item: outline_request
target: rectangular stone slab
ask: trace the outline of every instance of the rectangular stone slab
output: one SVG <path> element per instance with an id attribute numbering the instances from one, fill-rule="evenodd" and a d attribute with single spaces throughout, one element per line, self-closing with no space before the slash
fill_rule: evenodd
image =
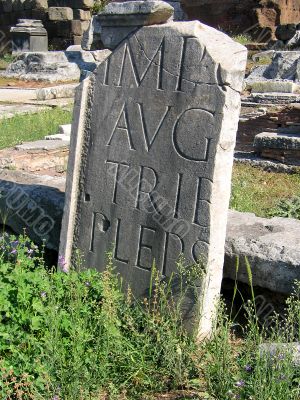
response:
<path id="1" fill-rule="evenodd" d="M 221 283 L 227 215 L 235 139 L 240 108 L 240 95 L 247 54 L 246 49 L 222 33 L 197 22 L 174 22 L 158 26 L 143 27 L 129 37 L 99 66 L 94 76 L 84 82 L 76 101 L 67 181 L 66 200 L 60 250 L 69 266 L 78 248 L 82 253 L 85 265 L 103 270 L 106 265 L 107 252 L 112 251 L 115 268 L 131 286 L 136 295 L 143 296 L 148 292 L 153 261 L 162 274 L 168 278 L 176 269 L 176 262 L 182 253 L 188 265 L 204 260 L 207 273 L 199 288 L 202 308 L 199 333 L 209 333 Z M 188 303 L 187 316 L 195 316 L 195 301 L 192 297 Z"/>

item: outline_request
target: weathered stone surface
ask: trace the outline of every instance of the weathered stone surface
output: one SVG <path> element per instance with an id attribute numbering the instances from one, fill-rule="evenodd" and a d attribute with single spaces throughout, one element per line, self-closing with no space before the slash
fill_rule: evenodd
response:
<path id="1" fill-rule="evenodd" d="M 38 9 L 48 9 L 48 0 L 35 0 L 34 3 L 34 4 L 33 8 Z"/>
<path id="2" fill-rule="evenodd" d="M 46 29 L 43 26 L 42 21 L 38 20 L 19 19 L 18 24 L 10 29 L 12 37 L 12 48 L 13 52 L 38 51 L 48 51 L 48 38 Z"/>
<path id="3" fill-rule="evenodd" d="M 255 93 L 269 93 L 273 92 L 278 93 L 300 93 L 300 84 L 297 84 L 292 81 L 280 80 L 269 79 L 267 80 L 252 82 L 251 85 L 252 91 Z"/>
<path id="4" fill-rule="evenodd" d="M 287 42 L 286 47 L 289 49 L 293 49 L 300 48 L 300 30 L 298 30 L 292 38 Z"/>
<path id="5" fill-rule="evenodd" d="M 266 148 L 278 149 L 293 150 L 300 150 L 300 130 L 297 134 L 289 133 L 267 132 L 263 132 L 255 136 L 254 143 L 254 147 L 259 150 Z"/>
<path id="6" fill-rule="evenodd" d="M 53 21 L 68 20 L 73 20 L 73 12 L 72 8 L 68 7 L 49 7 L 48 12 L 49 20 Z"/>
<path id="7" fill-rule="evenodd" d="M 224 276 L 235 280 L 236 268 L 236 258 L 238 255 L 240 266 L 238 273 L 238 280 L 249 284 L 249 279 L 245 263 L 245 257 L 247 257 L 252 269 L 253 281 L 253 285 L 262 287 L 277 292 L 288 294 L 292 292 L 293 285 L 295 280 L 300 278 L 300 221 L 295 219 L 275 218 L 268 219 L 256 217 L 254 214 L 229 211 L 229 223 L 227 228 L 226 251 L 224 266 Z"/>
<path id="8" fill-rule="evenodd" d="M 281 52 L 277 52 L 275 53 L 271 64 L 267 68 L 264 75 L 267 79 L 283 79 L 296 80 L 296 66 L 300 58 L 300 51 L 283 51 Z"/>
<path id="9" fill-rule="evenodd" d="M 72 125 L 70 124 L 66 124 L 64 125 L 60 125 L 59 128 L 59 134 L 60 134 L 64 135 L 69 136 L 71 135 L 71 131 Z"/>
<path id="10" fill-rule="evenodd" d="M 180 0 L 178 1 L 174 0 L 176 1 L 167 1 L 174 9 L 174 21 L 184 21 L 188 20 L 188 18 L 186 14 L 183 9 L 182 9 Z"/>
<path id="11" fill-rule="evenodd" d="M 75 91 L 78 85 L 76 84 L 70 84 L 66 85 L 61 85 L 57 86 L 38 89 L 37 88 L 36 95 L 37 100 L 46 100 L 60 98 L 73 98 L 75 95 Z"/>
<path id="12" fill-rule="evenodd" d="M 80 76 L 80 67 L 74 62 L 70 62 L 65 52 L 36 52 L 34 53 L 29 52 L 20 54 L 7 69 L 4 76 L 18 78 L 26 80 L 41 80 L 53 82 L 79 80 Z M 78 62 L 82 62 L 82 60 L 78 60 Z M 96 64 L 94 66 L 95 69 Z"/>
<path id="13" fill-rule="evenodd" d="M 283 25 L 278 25 L 275 32 L 275 35 L 278 40 L 287 41 L 289 41 L 295 34 L 297 30 L 296 25 L 297 24 L 285 24 Z"/>
<path id="14" fill-rule="evenodd" d="M 89 27 L 89 22 L 87 21 L 73 20 L 72 23 L 72 33 L 75 35 L 79 36 L 83 35 L 83 34 Z"/>
<path id="15" fill-rule="evenodd" d="M 84 35 L 74 35 L 73 37 L 73 41 L 74 45 L 79 45 L 81 48 L 81 44 L 83 36 Z"/>
<path id="16" fill-rule="evenodd" d="M 120 3 L 111 3 L 106 6 L 103 11 L 98 14 L 97 18 L 99 26 L 97 26 L 100 37 L 101 44 L 106 48 L 113 50 L 115 48 L 128 36 L 134 32 L 138 27 L 156 24 L 161 24 L 173 18 L 174 10 L 167 2 L 153 0 L 155 1 L 132 1 Z M 93 27 L 89 27 L 89 42 L 93 42 L 95 40 L 91 38 Z M 87 47 L 85 43 L 82 46 Z"/>
<path id="17" fill-rule="evenodd" d="M 151 267 L 154 259 L 162 275 L 169 276 L 176 268 L 176 261 L 182 252 L 188 264 L 203 260 L 207 268 L 207 274 L 200 289 L 203 301 L 201 332 L 208 333 L 221 282 L 227 210 L 230 192 L 230 179 L 242 84 L 247 54 L 246 49 L 222 33 L 197 22 L 180 22 L 141 28 L 120 45 L 97 70 L 95 76 L 83 82 L 80 104 L 78 98 L 75 106 L 67 184 L 66 201 L 60 251 L 70 266 L 73 249 L 78 248 L 83 252 L 86 266 L 105 267 L 105 255 L 115 242 L 113 258 L 117 269 L 138 296 L 146 293 L 150 283 Z M 191 297 L 187 313 L 195 311 L 195 299 Z"/>
<path id="18" fill-rule="evenodd" d="M 62 81 L 68 81 L 79 80 L 81 70 L 93 71 L 97 67 L 98 63 L 106 58 L 110 53 L 110 51 L 106 50 L 102 52 L 100 51 L 95 52 L 79 51 L 64 51 L 41 52 L 23 53 L 17 57 L 13 63 L 9 66 L 3 75 L 7 77 L 14 77 L 26 80 L 41 80 L 53 82 Z M 62 87 L 60 88 L 56 88 L 54 94 L 57 93 L 56 97 L 62 97 L 66 89 Z M 40 93 L 44 93 L 51 92 L 51 89 L 46 89 Z"/>
<path id="19" fill-rule="evenodd" d="M 116 2 L 109 3 L 98 15 L 101 26 L 112 26 L 116 27 L 129 26 L 141 26 L 157 24 L 162 24 L 173 18 L 174 12 L 173 7 L 166 2 L 153 0 L 145 1 L 138 1 L 119 2 L 115 3 Z"/>
<path id="20" fill-rule="evenodd" d="M 104 47 L 109 49 L 112 50 L 116 48 L 125 38 L 134 32 L 137 28 L 136 26 L 122 26 L 117 28 L 112 26 L 104 27 L 102 25 L 101 30 L 101 43 Z"/>
<path id="21" fill-rule="evenodd" d="M 88 28 L 83 34 L 81 45 L 84 50 L 94 50 L 103 48 L 103 44 L 102 44 L 100 35 L 101 33 L 101 27 L 99 19 L 98 21 L 98 16 L 93 16 L 89 24 Z"/>
<path id="22" fill-rule="evenodd" d="M 60 125 L 59 128 L 58 134 L 50 135 L 46 136 L 45 139 L 46 140 L 59 140 L 67 142 L 70 142 L 71 130 L 72 125 L 71 124 L 68 124 L 64 125 Z"/>
<path id="23" fill-rule="evenodd" d="M 256 67 L 250 74 L 245 81 L 247 85 L 253 88 L 253 92 L 268 92 L 297 93 L 299 89 L 298 82 L 300 79 L 300 51 L 274 51 L 271 65 Z M 292 84 L 296 81 L 297 85 Z"/>
<path id="24" fill-rule="evenodd" d="M 285 105 L 299 103 L 300 101 L 300 94 L 292 93 L 281 93 L 277 92 L 267 93 L 254 93 L 253 91 L 249 97 L 249 101 L 253 101 L 255 103 L 260 104 Z"/>
<path id="25" fill-rule="evenodd" d="M 91 12 L 89 10 L 75 9 L 73 10 L 74 18 L 74 19 L 78 20 L 87 21 L 91 19 Z"/>
<path id="26" fill-rule="evenodd" d="M 13 229 L 14 232 L 21 234 L 24 229 L 31 239 L 41 245 L 44 239 L 49 249 L 56 249 L 61 227 L 61 218 L 64 201 L 63 191 L 64 189 L 64 179 L 59 178 L 35 176 L 15 171 L 8 171 L 0 170 L 0 223 L 5 224 Z"/>
<path id="27" fill-rule="evenodd" d="M 54 140 L 50 142 L 49 141 L 44 139 L 45 140 L 40 140 L 32 142 L 26 142 L 22 144 L 14 146 L 16 150 L 27 150 L 25 151 L 32 150 L 46 150 L 46 151 L 58 148 L 59 147 L 63 147 L 68 145 L 68 143 L 63 143 L 60 141 L 54 141 Z"/>

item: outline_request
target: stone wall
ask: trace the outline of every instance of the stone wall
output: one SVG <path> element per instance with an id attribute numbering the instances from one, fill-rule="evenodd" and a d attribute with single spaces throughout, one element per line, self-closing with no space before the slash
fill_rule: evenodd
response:
<path id="1" fill-rule="evenodd" d="M 11 26 L 16 25 L 18 18 L 41 19 L 48 32 L 50 49 L 64 49 L 72 44 L 80 44 L 83 32 L 87 29 L 91 18 L 91 10 L 94 4 L 94 0 L 0 0 L 0 53 L 12 49 L 9 43 L 10 35 L 9 31 Z"/>
<path id="2" fill-rule="evenodd" d="M 183 8 L 189 19 L 198 19 L 202 22 L 217 28 L 221 28 L 227 32 L 240 33 L 249 32 L 258 42 L 266 41 L 274 34 L 276 25 L 290 23 L 300 22 L 300 0 L 204 0 L 181 0 Z"/>
<path id="3" fill-rule="evenodd" d="M 197 19 L 204 23 L 223 30 L 234 33 L 248 33 L 253 36 L 256 41 L 261 42 L 267 41 L 274 36 L 275 27 L 280 24 L 300 22 L 300 0 L 181 0 L 182 7 L 189 20 Z M 95 0 L 0 0 L 0 51 L 8 43 L 10 27 L 16 24 L 18 18 L 30 18 L 42 20 L 49 35 L 50 49 L 64 49 L 71 44 L 80 44 L 83 31 L 87 27 L 93 5 Z M 175 7 L 175 11 L 178 15 L 176 19 L 185 19 L 179 5 L 179 0 L 168 2 Z M 52 7 L 64 7 L 64 9 L 57 10 Z"/>

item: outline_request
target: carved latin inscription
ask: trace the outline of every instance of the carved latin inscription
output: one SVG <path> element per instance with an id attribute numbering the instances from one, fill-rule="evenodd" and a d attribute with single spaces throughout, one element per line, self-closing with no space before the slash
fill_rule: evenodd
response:
<path id="1" fill-rule="evenodd" d="M 211 65 L 206 51 L 193 37 L 158 33 L 149 42 L 144 38 L 141 30 L 123 43 L 97 70 L 96 101 L 92 116 L 92 132 L 87 165 L 85 192 L 90 194 L 90 200 L 82 202 L 82 213 L 90 222 L 89 228 L 83 228 L 78 237 L 79 245 L 88 237 L 88 248 L 85 256 L 90 265 L 105 264 L 105 251 L 112 250 L 114 261 L 120 272 L 128 277 L 135 271 L 143 277 L 148 274 L 154 261 L 164 275 L 169 275 L 176 267 L 176 262 L 181 253 L 190 262 L 196 262 L 207 255 L 210 242 L 211 198 L 213 179 L 214 158 L 220 130 L 220 107 L 223 101 L 216 97 L 222 92 L 214 82 L 216 67 L 211 72 L 212 80 L 207 85 L 202 81 Z M 195 64 L 192 71 L 188 64 L 197 51 L 201 61 L 199 65 Z M 196 76 L 195 68 L 199 68 L 199 81 L 190 79 L 189 74 Z"/>

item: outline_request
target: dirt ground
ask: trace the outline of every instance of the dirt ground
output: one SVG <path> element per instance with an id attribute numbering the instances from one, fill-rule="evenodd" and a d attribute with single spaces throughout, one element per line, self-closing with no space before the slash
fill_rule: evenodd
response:
<path id="1" fill-rule="evenodd" d="M 0 87 L 10 87 L 17 88 L 30 89 L 41 88 L 57 86 L 66 84 L 66 82 L 58 82 L 32 81 L 28 81 L 17 79 L 8 78 L 2 77 L 0 75 Z M 67 82 L 68 84 L 73 82 Z"/>

